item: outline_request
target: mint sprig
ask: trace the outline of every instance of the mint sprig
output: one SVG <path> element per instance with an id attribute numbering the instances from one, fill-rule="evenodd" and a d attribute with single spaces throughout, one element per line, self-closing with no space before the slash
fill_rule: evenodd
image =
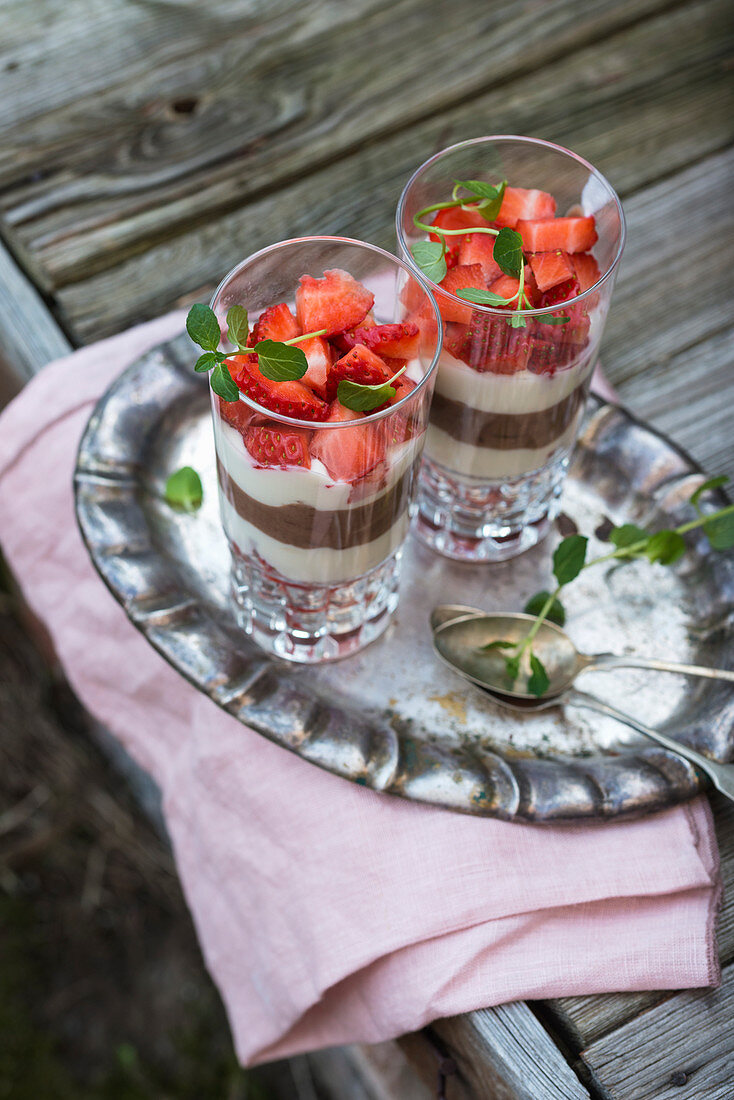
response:
<path id="1" fill-rule="evenodd" d="M 565 610 L 559 598 L 564 588 L 585 570 L 602 563 L 612 561 L 623 562 L 642 558 L 667 567 L 680 560 L 686 550 L 684 535 L 695 530 L 702 530 L 713 550 L 722 551 L 734 547 L 734 505 L 729 505 L 711 513 L 704 513 L 700 506 L 701 496 L 706 492 L 720 488 L 729 481 L 725 475 L 706 480 L 689 498 L 697 514 L 697 518 L 671 529 L 650 532 L 634 524 L 623 524 L 610 530 L 607 539 L 615 548 L 610 552 L 587 561 L 588 537 L 577 534 L 568 536 L 560 542 L 553 555 L 553 572 L 558 586 L 551 592 L 539 592 L 526 603 L 525 612 L 536 616 L 535 621 L 524 638 L 517 642 L 498 640 L 480 648 L 512 651 L 504 658 L 505 674 L 512 687 L 519 678 L 522 659 L 528 653 L 531 673 L 527 682 L 527 691 L 541 698 L 549 686 L 547 673 L 532 649 L 533 641 L 546 618 L 563 625 L 565 618 Z"/>
<path id="2" fill-rule="evenodd" d="M 411 253 L 417 265 L 427 278 L 437 284 L 443 281 L 447 273 L 447 266 L 445 258 L 445 244 L 431 241 L 418 241 L 411 248 Z"/>
<path id="3" fill-rule="evenodd" d="M 229 341 L 236 346 L 238 354 L 254 354 L 258 356 L 258 366 L 262 374 L 272 381 L 281 382 L 301 379 L 308 369 L 308 362 L 304 352 L 294 345 L 307 339 L 326 334 L 325 329 L 299 336 L 286 341 L 262 340 L 248 347 L 249 325 L 247 310 L 241 305 L 233 305 L 227 312 L 227 333 Z M 239 391 L 226 365 L 226 361 L 232 353 L 219 350 L 221 335 L 220 325 L 215 313 L 209 306 L 198 303 L 190 308 L 186 321 L 186 328 L 190 338 L 205 352 L 197 359 L 194 369 L 201 373 L 212 370 L 211 383 L 213 391 L 224 400 L 231 403 L 239 401 Z"/>

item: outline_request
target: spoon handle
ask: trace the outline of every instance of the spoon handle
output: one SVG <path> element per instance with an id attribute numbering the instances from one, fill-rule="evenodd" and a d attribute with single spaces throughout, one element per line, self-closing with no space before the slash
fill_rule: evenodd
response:
<path id="1" fill-rule="evenodd" d="M 588 662 L 583 670 L 603 670 L 624 667 L 633 667 L 650 669 L 730 682 L 734 684 L 734 671 L 711 668 L 703 666 L 681 664 L 649 658 L 644 658 L 633 656 L 619 656 L 611 654 L 599 654 L 588 658 Z"/>
<path id="2" fill-rule="evenodd" d="M 723 764 L 713 761 L 678 741 L 655 729 L 644 725 L 631 716 L 619 710 L 612 705 L 596 697 L 575 689 L 567 695 L 564 701 L 571 705 L 587 708 L 609 716 L 627 725 L 692 763 L 708 776 L 715 787 L 734 802 L 734 764 Z"/>

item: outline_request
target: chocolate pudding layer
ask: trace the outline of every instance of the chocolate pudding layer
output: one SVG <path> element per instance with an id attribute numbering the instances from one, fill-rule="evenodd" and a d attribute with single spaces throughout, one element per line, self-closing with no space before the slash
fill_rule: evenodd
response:
<path id="1" fill-rule="evenodd" d="M 383 492 L 379 492 L 379 485 L 375 485 L 375 493 L 365 503 L 332 510 L 317 508 L 305 503 L 299 502 L 270 505 L 246 493 L 228 474 L 222 463 L 218 460 L 218 476 L 223 495 L 240 518 L 274 540 L 304 550 L 317 549 L 346 550 L 374 542 L 389 531 L 406 511 L 409 506 L 416 467 L 411 467 Z"/>
<path id="2" fill-rule="evenodd" d="M 584 385 L 580 384 L 562 400 L 551 407 L 536 411 L 517 413 L 489 412 L 470 406 L 439 393 L 434 394 L 430 412 L 430 423 L 458 441 L 480 447 L 500 450 L 544 448 L 555 442 L 575 420 L 576 415 L 584 399 Z"/>

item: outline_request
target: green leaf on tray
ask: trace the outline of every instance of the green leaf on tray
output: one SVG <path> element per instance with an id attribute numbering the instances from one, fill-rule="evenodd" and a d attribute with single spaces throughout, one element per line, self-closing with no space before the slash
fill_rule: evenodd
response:
<path id="1" fill-rule="evenodd" d="M 518 278 L 522 269 L 523 259 L 523 243 L 521 235 L 513 229 L 505 227 L 500 230 L 493 246 L 493 258 L 505 274 Z"/>
<path id="2" fill-rule="evenodd" d="M 728 475 L 721 475 L 711 478 L 703 482 L 695 491 L 690 498 L 690 502 L 694 507 L 698 506 L 701 496 L 706 492 L 723 487 L 729 480 Z"/>
<path id="3" fill-rule="evenodd" d="M 672 564 L 683 556 L 686 550 L 686 545 L 684 539 L 678 532 L 671 530 L 662 530 L 650 536 L 644 551 L 651 562 L 658 562 L 663 565 Z"/>
<path id="4" fill-rule="evenodd" d="M 434 283 L 438 284 L 445 278 L 447 271 L 443 245 L 439 242 L 429 241 L 418 241 L 411 248 L 411 253 L 418 267 L 427 278 Z"/>
<path id="5" fill-rule="evenodd" d="M 234 382 L 226 365 L 220 363 L 214 369 L 211 376 L 211 386 L 214 393 L 224 400 L 231 403 L 235 402 L 239 400 L 239 390 Z"/>
<path id="6" fill-rule="evenodd" d="M 165 498 L 167 503 L 176 508 L 189 512 L 195 511 L 201 506 L 203 498 L 203 490 L 201 481 L 197 472 L 191 466 L 184 466 L 172 474 L 167 480 L 165 488 Z"/>
<path id="7" fill-rule="evenodd" d="M 258 365 L 261 373 L 270 380 L 280 382 L 300 379 L 307 371 L 308 363 L 304 352 L 299 348 L 277 341 L 266 339 L 255 344 L 253 350 L 258 354 Z"/>
<path id="8" fill-rule="evenodd" d="M 541 612 L 551 594 L 547 591 L 540 591 L 530 598 L 527 602 L 524 608 L 524 612 L 537 617 Z M 565 623 L 566 618 L 565 609 L 560 600 L 554 599 L 546 616 L 549 620 L 562 627 Z"/>
<path id="9" fill-rule="evenodd" d="M 528 691 L 537 697 L 541 697 L 548 689 L 550 682 L 547 672 L 542 662 L 535 654 L 531 652 L 530 657 L 531 675 L 528 680 L 527 685 Z"/>
<path id="10" fill-rule="evenodd" d="M 559 584 L 564 585 L 575 579 L 581 571 L 584 565 L 588 540 L 586 536 L 572 535 L 562 540 L 556 549 L 553 556 L 553 572 Z"/>
<path id="11" fill-rule="evenodd" d="M 213 310 L 207 305 L 197 303 L 190 308 L 186 321 L 186 329 L 192 341 L 206 351 L 216 351 L 221 335 L 219 323 Z"/>

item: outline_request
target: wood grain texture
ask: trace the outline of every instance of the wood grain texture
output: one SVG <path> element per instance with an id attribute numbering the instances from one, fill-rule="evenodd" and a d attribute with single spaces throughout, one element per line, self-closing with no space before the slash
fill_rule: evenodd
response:
<path id="1" fill-rule="evenodd" d="M 82 230 L 61 241 L 34 241 L 33 250 L 49 281 L 61 280 L 55 297 L 77 340 L 84 342 L 153 315 L 216 284 L 223 274 L 248 252 L 279 239 L 317 231 L 357 236 L 394 248 L 393 216 L 399 193 L 409 174 L 426 155 L 447 142 L 483 132 L 490 117 L 497 130 L 516 128 L 569 143 L 600 166 L 619 188 L 629 193 L 675 171 L 721 147 L 734 131 L 734 111 L 724 112 L 726 74 L 710 64 L 709 22 L 723 0 L 709 0 L 683 19 L 678 13 L 638 25 L 611 42 L 587 48 L 534 74 L 531 86 L 526 78 L 483 100 L 472 102 L 370 146 L 231 212 L 192 227 L 158 244 L 161 211 L 155 208 L 140 213 L 135 231 L 146 243 L 141 254 L 130 255 L 126 241 L 130 220 L 111 220 L 101 239 L 91 244 Z M 656 63 L 682 41 L 696 41 L 696 12 L 700 17 L 699 33 L 706 39 L 693 76 L 679 55 L 674 77 L 664 78 L 665 67 Z M 114 266 L 83 279 L 79 272 L 108 254 L 116 258 Z M 660 234 L 667 234 L 670 215 L 683 222 L 678 209 L 654 212 Z M 662 140 L 669 117 L 676 117 L 677 142 Z M 191 216 L 185 198 L 176 207 L 185 223 Z M 618 67 L 616 78 L 610 78 L 611 57 Z M 647 145 L 652 133 L 656 139 L 655 151 Z"/>
<path id="2" fill-rule="evenodd" d="M 555 1044 L 526 1004 L 519 1002 L 468 1013 L 462 1016 L 438 1021 L 431 1028 L 461 1067 L 461 1076 L 472 1100 L 589 1100 L 589 1094 L 573 1072 Z"/>
<path id="3" fill-rule="evenodd" d="M 686 991 L 637 1016 L 615 1032 L 591 1045 L 582 1056 L 598 1087 L 612 1100 L 731 1100 L 734 1087 L 734 965 L 724 971 L 724 979 L 720 989 Z"/>
<path id="4" fill-rule="evenodd" d="M 10 391 L 15 380 L 27 381 L 49 360 L 68 354 L 73 348 L 53 318 L 35 287 L 18 266 L 0 241 L 0 348 L 2 352 L 3 371 L 10 375 L 3 384 Z"/>
<path id="5" fill-rule="evenodd" d="M 62 13 L 48 0 L 42 5 L 56 13 L 55 47 L 49 59 L 44 43 L 43 21 L 16 10 L 28 37 L 0 55 L 0 125 L 5 131 L 5 155 L 0 154 L 3 217 L 17 235 L 17 247 L 42 259 L 56 285 L 106 267 L 162 238 L 242 206 L 260 194 L 310 174 L 382 136 L 412 128 L 424 118 L 444 129 L 453 124 L 442 116 L 458 101 L 474 114 L 469 133 L 485 132 L 489 117 L 495 132 L 529 132 L 520 118 L 498 124 L 509 98 L 496 90 L 522 73 L 521 83 L 532 99 L 537 72 L 554 59 L 572 57 L 578 48 L 671 6 L 663 0 L 600 0 L 582 7 L 574 0 L 548 0 L 541 6 L 509 0 L 456 0 L 448 20 L 442 0 L 361 0 L 276 4 L 264 9 L 263 4 L 141 5 L 118 0 L 90 5 L 76 2 Z M 594 84 L 614 84 L 626 60 L 611 53 L 606 65 L 589 74 Z M 81 41 L 95 42 L 88 71 L 78 72 Z M 685 34 L 693 62 L 698 54 L 696 18 Z M 709 60 L 721 48 L 711 40 L 704 51 Z M 418 163 L 437 141 L 418 146 Z"/>

